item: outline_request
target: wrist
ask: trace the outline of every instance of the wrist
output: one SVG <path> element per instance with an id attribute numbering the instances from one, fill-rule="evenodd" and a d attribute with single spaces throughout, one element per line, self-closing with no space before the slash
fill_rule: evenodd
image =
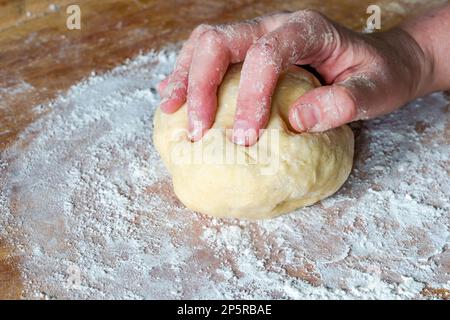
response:
<path id="1" fill-rule="evenodd" d="M 434 77 L 434 61 L 433 57 L 427 49 L 422 47 L 410 34 L 401 27 L 398 27 L 386 32 L 378 33 L 384 44 L 383 49 L 385 52 L 385 58 L 389 63 L 391 70 L 395 75 L 395 82 L 391 84 L 397 87 L 397 103 L 404 104 L 414 99 L 433 91 L 431 83 Z"/>
<path id="2" fill-rule="evenodd" d="M 396 44 L 402 52 L 408 68 L 409 68 L 412 79 L 407 79 L 407 81 L 412 80 L 411 83 L 413 87 L 411 90 L 411 100 L 432 92 L 439 90 L 439 86 L 436 82 L 436 64 L 434 52 L 427 41 L 421 41 L 422 39 L 406 28 L 399 26 L 398 31 L 404 37 L 404 41 L 400 41 Z"/>
<path id="3" fill-rule="evenodd" d="M 436 9 L 426 14 L 405 22 L 398 28 L 408 34 L 422 53 L 424 62 L 421 70 L 422 76 L 421 95 L 437 91 L 450 89 L 450 64 L 448 63 L 450 48 L 450 4 Z"/>

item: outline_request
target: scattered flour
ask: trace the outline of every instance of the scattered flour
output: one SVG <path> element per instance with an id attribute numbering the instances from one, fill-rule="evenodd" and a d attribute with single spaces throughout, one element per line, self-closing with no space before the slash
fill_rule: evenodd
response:
<path id="1" fill-rule="evenodd" d="M 1 97 L 7 94 L 8 96 L 12 96 L 25 93 L 25 92 L 29 91 L 34 88 L 33 87 L 32 85 L 22 80 L 19 83 L 9 87 L 6 89 L 4 88 L 0 88 L 0 97 Z"/>
<path id="2" fill-rule="evenodd" d="M 400 111 L 380 119 L 354 125 L 357 136 L 355 166 L 350 179 L 336 195 L 316 205 L 273 220 L 254 222 L 208 218 L 185 209 L 173 195 L 168 175 L 152 144 L 152 117 L 159 100 L 154 86 L 168 73 L 174 64 L 177 48 L 169 48 L 160 52 L 141 55 L 103 75 L 93 75 L 53 101 L 49 106 L 53 110 L 23 132 L 16 143 L 0 155 L 0 236 L 8 240 L 22 258 L 22 272 L 26 287 L 25 297 L 34 298 L 284 298 L 333 298 L 337 299 L 392 298 L 422 298 L 421 291 L 426 287 L 450 289 L 449 208 L 450 181 L 448 168 L 450 163 L 448 101 L 443 93 L 437 93 L 411 103 Z"/>

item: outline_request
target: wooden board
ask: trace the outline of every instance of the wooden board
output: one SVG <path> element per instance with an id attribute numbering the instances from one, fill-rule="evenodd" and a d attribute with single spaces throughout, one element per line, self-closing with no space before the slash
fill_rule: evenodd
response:
<path id="1" fill-rule="evenodd" d="M 64 0 L 55 2 L 44 0 L 14 1 L 0 0 L 0 151 L 16 140 L 18 134 L 27 126 L 50 110 L 31 108 L 44 103 L 92 72 L 101 72 L 108 70 L 140 52 L 160 48 L 167 44 L 185 39 L 193 28 L 200 23 L 219 23 L 248 18 L 279 10 L 294 10 L 309 8 L 320 10 L 332 18 L 355 30 L 361 30 L 365 23 L 367 6 L 374 1 L 338 0 L 325 1 L 315 0 L 296 1 L 292 0 L 247 0 L 217 1 L 193 0 L 181 1 L 173 0 L 155 1 L 147 0 L 125 1 L 109 0 L 105 1 L 85 0 L 78 1 L 82 14 L 82 30 L 67 30 L 65 7 L 72 2 Z M 4 241 L 0 241 L 0 299 L 21 297 L 23 284 L 20 275 L 20 257 L 12 256 Z M 382 17 L 383 28 L 389 28 L 408 16 L 421 12 L 441 1 L 419 1 L 415 4 L 409 1 L 377 1 L 382 6 L 390 6 L 388 13 Z M 429 295 L 440 296 L 448 293 L 436 292 L 431 288 L 427 291 Z"/>

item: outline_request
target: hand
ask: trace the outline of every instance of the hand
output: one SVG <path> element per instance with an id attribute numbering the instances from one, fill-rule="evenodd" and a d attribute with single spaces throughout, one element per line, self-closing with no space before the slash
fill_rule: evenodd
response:
<path id="1" fill-rule="evenodd" d="M 292 13 L 279 13 L 233 24 L 216 26 L 202 25 L 196 28 L 182 48 L 174 71 L 158 87 L 162 97 L 161 108 L 166 113 L 173 113 L 187 100 L 190 136 L 193 141 L 198 141 L 213 124 L 217 106 L 217 89 L 229 65 L 244 61 L 239 88 L 233 133 L 233 142 L 242 145 L 252 145 L 257 141 L 260 130 L 266 126 L 270 115 L 271 98 L 280 73 L 291 64 L 310 65 L 320 73 L 326 85 L 310 91 L 296 101 L 290 108 L 289 119 L 291 126 L 299 132 L 318 132 L 330 129 L 355 120 L 372 118 L 392 111 L 412 99 L 425 93 L 432 68 L 425 53 L 408 33 L 399 28 L 384 33 L 362 34 L 350 30 L 313 11 L 300 11 Z"/>

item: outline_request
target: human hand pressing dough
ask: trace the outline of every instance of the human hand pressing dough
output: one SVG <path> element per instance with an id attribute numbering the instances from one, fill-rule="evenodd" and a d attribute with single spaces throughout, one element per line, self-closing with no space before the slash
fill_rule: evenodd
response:
<path id="1" fill-rule="evenodd" d="M 292 65 L 311 65 L 320 73 L 326 85 L 311 91 L 301 97 L 290 106 L 289 119 L 291 126 L 298 132 L 321 132 L 352 121 L 371 118 L 391 112 L 413 99 L 432 91 L 449 88 L 450 69 L 447 59 L 450 48 L 450 4 L 388 31 L 370 34 L 363 34 L 350 30 L 315 11 L 305 10 L 289 13 L 278 13 L 257 18 L 252 20 L 217 26 L 203 25 L 196 28 L 182 48 L 173 73 L 159 85 L 159 90 L 162 97 L 161 110 L 171 114 L 187 101 L 190 137 L 193 141 L 199 140 L 214 122 L 217 105 L 216 92 L 229 65 L 244 61 L 233 126 L 232 140 L 238 145 L 250 145 L 255 144 L 261 131 L 267 124 L 270 113 L 271 100 L 278 78 L 282 71 Z"/>
<path id="2" fill-rule="evenodd" d="M 345 123 L 372 118 L 394 111 L 412 99 L 434 91 L 450 89 L 450 65 L 447 60 L 450 49 L 450 4 L 446 4 L 386 32 L 363 34 L 352 31 L 334 22 L 317 12 L 308 10 L 291 13 L 279 13 L 229 25 L 213 26 L 203 25 L 196 28 L 181 50 L 175 69 L 158 87 L 163 100 L 155 116 L 155 144 L 173 177 L 176 195 L 190 208 L 211 215 L 256 218 L 271 217 L 315 202 L 335 192 L 345 180 L 350 171 L 353 153 L 353 135 Z M 213 162 L 220 160 L 219 154 L 234 148 L 245 158 L 255 159 L 257 149 L 265 146 L 270 155 L 268 159 L 256 158 L 255 164 L 230 163 L 214 164 L 190 162 L 190 155 L 200 153 Z M 299 70 L 295 65 L 309 64 L 317 70 L 325 81 L 325 86 L 314 87 L 318 83 L 307 72 Z M 268 142 L 269 131 L 260 130 L 266 127 L 279 133 L 279 148 Z M 234 65 L 225 77 L 229 65 L 243 61 L 242 78 Z M 230 137 L 218 130 L 208 130 L 212 128 L 233 128 Z M 174 132 L 181 129 L 189 130 L 173 140 Z M 199 150 L 201 144 L 212 147 Z M 274 169 L 276 174 L 264 174 Z"/>

